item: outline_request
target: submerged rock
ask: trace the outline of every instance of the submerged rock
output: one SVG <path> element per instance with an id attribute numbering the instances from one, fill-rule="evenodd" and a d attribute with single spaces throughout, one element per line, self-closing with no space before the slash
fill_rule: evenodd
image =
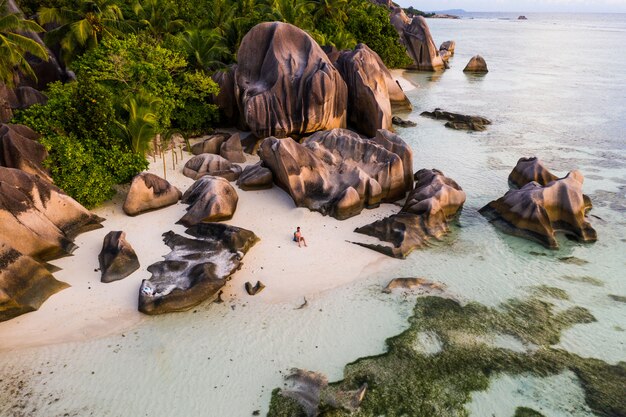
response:
<path id="1" fill-rule="evenodd" d="M 463 130 L 482 131 L 486 130 L 486 126 L 491 124 L 491 121 L 485 117 L 472 115 L 465 115 L 444 111 L 438 108 L 431 112 L 424 111 L 419 115 L 438 120 L 447 120 L 446 127 L 458 130 Z"/>
<path id="2" fill-rule="evenodd" d="M 479 210 L 481 214 L 489 219 L 491 223 L 506 233 L 536 241 L 549 248 L 559 248 L 555 235 L 557 231 L 562 231 L 572 238 L 584 242 L 591 242 L 597 240 L 597 233 L 585 219 L 586 207 L 582 192 L 583 176 L 579 171 L 573 171 L 561 179 L 555 180 L 543 186 L 535 182 L 526 183 L 522 188 L 508 191 L 502 198 L 491 202 Z"/>
<path id="3" fill-rule="evenodd" d="M 406 120 L 401 118 L 397 116 L 393 116 L 392 119 L 392 124 L 402 127 L 414 127 L 418 125 L 414 122 L 410 120 Z"/>
<path id="4" fill-rule="evenodd" d="M 360 213 L 363 208 L 376 206 L 382 202 L 391 202 L 404 197 L 408 189 L 405 180 L 406 169 L 403 161 L 412 161 L 412 151 L 399 137 L 391 134 L 370 139 L 366 139 L 351 131 L 343 129 L 335 129 L 331 131 L 319 132 L 309 137 L 301 144 L 291 139 L 268 138 L 262 143 L 259 152 L 262 161 L 273 173 L 275 182 L 289 193 L 298 207 L 305 207 L 340 219 L 344 219 Z"/>
<path id="5" fill-rule="evenodd" d="M 171 231 L 164 234 L 164 243 L 173 250 L 165 256 L 165 260 L 148 266 L 148 271 L 152 273 L 151 278 L 143 281 L 139 291 L 139 311 L 150 315 L 187 310 L 204 301 L 215 299 L 219 291 L 235 271 L 240 268 L 243 256 L 259 240 L 254 233 L 246 229 L 215 223 L 202 223 L 189 228 L 186 233 L 197 238 L 192 239 L 178 235 Z"/>
<path id="6" fill-rule="evenodd" d="M 235 90 L 241 115 L 252 132 L 258 137 L 302 135 L 316 131 L 346 126 L 347 90 L 345 83 L 320 46 L 305 32 L 290 24 L 278 22 L 265 22 L 257 25 L 250 30 L 242 40 L 237 55 L 238 66 L 235 71 Z"/>
<path id="7" fill-rule="evenodd" d="M 123 210 L 127 215 L 134 216 L 145 212 L 162 208 L 175 204 L 179 201 L 182 195 L 180 190 L 172 185 L 166 180 L 154 174 L 143 172 L 133 178 L 130 188 L 123 206 Z"/>
<path id="8" fill-rule="evenodd" d="M 239 188 L 246 191 L 268 189 L 273 187 L 273 176 L 271 171 L 267 168 L 263 166 L 261 162 L 253 165 L 250 165 L 245 168 L 237 181 Z"/>
<path id="9" fill-rule="evenodd" d="M 241 167 L 218 155 L 205 153 L 193 157 L 187 161 L 183 169 L 183 175 L 193 179 L 197 180 L 206 175 L 223 177 L 229 181 L 235 181 L 241 173 Z"/>
<path id="10" fill-rule="evenodd" d="M 395 289 L 404 289 L 409 290 L 418 289 L 423 290 L 428 293 L 436 292 L 440 293 L 445 289 L 445 285 L 443 284 L 431 281 L 424 278 L 394 278 L 388 283 L 383 292 L 387 293 L 391 293 Z"/>
<path id="11" fill-rule="evenodd" d="M 446 67 L 433 40 L 425 18 L 421 16 L 414 16 L 408 24 L 402 17 L 396 17 L 394 25 L 396 29 L 403 24 L 401 31 L 401 38 L 407 49 L 408 54 L 412 59 L 414 63 L 413 67 L 418 70 L 427 71 L 435 71 L 442 70 Z"/>
<path id="12" fill-rule="evenodd" d="M 392 246 L 354 242 L 359 245 L 372 249 L 392 257 L 404 258 L 415 249 L 426 246 L 431 239 L 439 239 L 449 232 L 448 221 L 457 215 L 464 203 L 466 198 L 465 193 L 457 183 L 444 175 L 441 171 L 422 169 L 415 174 L 416 186 L 409 194 L 405 204 L 399 213 L 354 230 L 355 232 L 373 236 L 383 241 L 390 242 Z"/>
<path id="13" fill-rule="evenodd" d="M 18 169 L 31 174 L 37 175 L 50 182 L 53 182 L 47 171 L 42 167 L 43 161 L 47 158 L 48 153 L 44 146 L 37 141 L 40 135 L 24 125 L 0 124 L 0 166 Z"/>
<path id="14" fill-rule="evenodd" d="M 472 57 L 466 66 L 463 71 L 465 72 L 480 73 L 487 73 L 488 71 L 486 62 L 482 56 L 478 55 Z"/>
<path id="15" fill-rule="evenodd" d="M 187 213 L 177 222 L 189 227 L 202 222 L 213 222 L 231 219 L 237 207 L 238 200 L 238 196 L 236 191 L 229 181 L 221 177 L 207 176 L 203 176 L 194 183 L 184 194 L 181 202 L 189 205 Z"/>
<path id="16" fill-rule="evenodd" d="M 138 258 L 134 250 L 128 241 L 126 241 L 126 233 L 122 231 L 111 231 L 104 238 L 102 249 L 98 257 L 101 273 L 101 282 L 108 283 L 122 279 L 130 275 L 140 267 Z"/>
<path id="17" fill-rule="evenodd" d="M 454 55 L 455 46 L 455 42 L 453 41 L 447 41 L 443 43 L 442 43 L 439 48 L 439 54 L 444 62 L 445 63 L 447 64 L 448 60 Z"/>
<path id="18" fill-rule="evenodd" d="M 37 310 L 50 296 L 68 287 L 66 283 L 56 280 L 43 264 L 29 256 L 22 254 L 5 243 L 0 242 L 0 322 L 8 320 L 25 313 Z"/>

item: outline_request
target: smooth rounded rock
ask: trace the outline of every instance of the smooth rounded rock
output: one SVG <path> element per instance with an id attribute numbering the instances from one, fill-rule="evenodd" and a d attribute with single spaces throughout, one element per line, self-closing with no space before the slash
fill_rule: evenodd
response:
<path id="1" fill-rule="evenodd" d="M 229 181 L 221 177 L 208 176 L 204 176 L 199 179 L 185 192 L 181 201 L 185 204 L 189 204 L 186 214 L 177 222 L 189 227 L 202 222 L 213 222 L 231 219 L 237 207 L 238 200 L 238 196 L 236 191 Z"/>
<path id="2" fill-rule="evenodd" d="M 488 71 L 487 65 L 485 60 L 481 55 L 477 55 L 472 57 L 466 66 L 463 71 L 465 72 L 478 73 L 487 73 Z"/>
<path id="3" fill-rule="evenodd" d="M 162 208 L 175 204 L 179 201 L 182 195 L 181 191 L 171 185 L 168 181 L 153 174 L 144 172 L 137 175 L 133 179 L 123 207 L 124 212 L 128 215 L 132 216 L 140 214 L 145 212 Z"/>
<path id="4" fill-rule="evenodd" d="M 183 175 L 196 180 L 205 175 L 217 176 L 222 177 L 230 181 L 235 181 L 241 173 L 241 166 L 232 163 L 219 155 L 211 154 L 200 154 L 188 160 L 183 169 Z"/>
<path id="5" fill-rule="evenodd" d="M 140 267 L 138 258 L 134 250 L 130 244 L 126 239 L 126 233 L 122 231 L 111 231 L 105 236 L 100 254 L 98 256 L 101 274 L 101 282 L 108 283 L 122 279 L 130 275 Z"/>

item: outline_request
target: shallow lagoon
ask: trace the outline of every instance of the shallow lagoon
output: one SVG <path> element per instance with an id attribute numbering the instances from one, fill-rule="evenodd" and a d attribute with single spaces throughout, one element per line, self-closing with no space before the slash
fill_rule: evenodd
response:
<path id="1" fill-rule="evenodd" d="M 385 339 L 405 329 L 413 306 L 413 296 L 381 294 L 380 288 L 390 277 L 421 276 L 447 284 L 447 291 L 461 301 L 474 301 L 494 306 L 510 298 L 527 298 L 536 286 L 545 285 L 565 289 L 571 298 L 556 303 L 563 308 L 576 305 L 589 309 L 598 322 L 575 326 L 564 333 L 559 346 L 576 354 L 615 363 L 626 360 L 626 305 L 608 296 L 626 294 L 626 56 L 620 54 L 626 29 L 626 16 L 580 15 L 527 15 L 529 21 L 502 20 L 490 15 L 473 19 L 428 21 L 437 44 L 454 38 L 458 45 L 449 70 L 439 76 L 410 72 L 404 76 L 421 87 L 408 93 L 416 109 L 409 116 L 419 127 L 398 130 L 415 151 L 415 168 L 437 168 L 456 180 L 467 192 L 468 200 L 451 235 L 429 249 L 413 252 L 407 260 L 393 262 L 390 270 L 370 274 L 364 264 L 362 280 L 325 293 L 309 295 L 308 307 L 297 311 L 298 302 L 267 305 L 250 298 L 203 305 L 189 312 L 154 318 L 115 336 L 84 342 L 0 352 L 0 416 L 173 416 L 247 416 L 257 409 L 266 412 L 272 388 L 282 386 L 282 377 L 292 366 L 324 372 L 332 380 L 341 378 L 344 365 L 360 357 L 382 353 Z M 555 174 L 579 168 L 586 177 L 584 189 L 594 202 L 591 221 L 599 235 L 599 242 L 587 246 L 562 239 L 559 251 L 550 251 L 537 244 L 499 233 L 476 210 L 507 191 L 507 175 L 521 156 L 539 156 Z M 485 392 L 475 393 L 467 408 L 474 415 L 511 416 L 517 405 L 532 406 L 550 416 L 587 414 L 576 379 L 569 373 L 547 378 L 498 376 Z M 441 122 L 419 117 L 419 112 L 436 108 L 483 115 L 495 121 L 486 132 L 473 134 L 446 129 Z M 491 72 L 484 77 L 466 76 L 461 70 L 475 53 L 485 56 Z M 319 262 L 346 262 L 339 257 Z"/>

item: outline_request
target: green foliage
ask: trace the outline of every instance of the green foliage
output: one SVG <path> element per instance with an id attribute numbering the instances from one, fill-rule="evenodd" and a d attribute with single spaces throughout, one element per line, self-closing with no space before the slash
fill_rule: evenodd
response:
<path id="1" fill-rule="evenodd" d="M 31 77 L 36 80 L 36 76 L 27 60 L 27 53 L 36 57 L 47 61 L 49 57 L 45 48 L 33 40 L 23 35 L 23 31 L 29 31 L 40 32 L 44 30 L 34 21 L 24 19 L 19 13 L 8 13 L 8 4 L 7 0 L 0 0 L 0 84 L 6 84 L 13 87 L 15 79 L 15 71 L 16 69 Z"/>
<path id="2" fill-rule="evenodd" d="M 268 416 L 277 417 L 306 417 L 307 415 L 303 408 L 294 400 L 290 398 L 284 397 L 279 394 L 280 389 L 273 389 L 272 395 L 269 409 Z"/>
<path id="3" fill-rule="evenodd" d="M 175 127 L 184 132 L 191 134 L 200 134 L 209 131 L 219 118 L 218 106 L 209 103 L 209 98 L 213 95 L 219 94 L 219 86 L 205 73 L 201 71 L 183 73 L 178 82 L 180 86 L 178 101 L 179 105 L 175 110 L 172 116 L 172 121 Z"/>
<path id="4" fill-rule="evenodd" d="M 416 9 L 412 6 L 403 9 L 408 16 L 416 16 L 431 17 L 435 15 L 435 13 L 432 13 L 424 12 L 420 10 Z"/>
<path id="5" fill-rule="evenodd" d="M 16 122 L 25 124 L 42 134 L 40 141 L 48 150 L 49 156 L 45 162 L 56 184 L 86 207 L 93 207 L 110 198 L 114 193 L 112 185 L 129 181 L 133 176 L 147 167 L 147 162 L 144 156 L 133 152 L 126 140 L 117 134 L 113 95 L 106 88 L 87 78 L 70 84 L 53 83 L 47 93 L 49 99 L 46 105 L 35 105 L 19 113 L 16 118 Z"/>
<path id="6" fill-rule="evenodd" d="M 384 415 L 388 417 L 413 416 L 467 416 L 466 404 L 470 401 L 472 392 L 487 389 L 492 376 L 502 373 L 511 375 L 532 374 L 539 376 L 555 375 L 569 369 L 577 376 L 585 394 L 585 401 L 592 410 L 602 416 L 626 415 L 626 400 L 623 395 L 623 388 L 626 384 L 626 362 L 612 365 L 596 359 L 583 358 L 554 347 L 563 331 L 575 324 L 588 323 L 594 319 L 588 311 L 578 306 L 557 312 L 553 305 L 535 297 L 523 300 L 509 300 L 498 308 L 492 308 L 476 303 L 469 303 L 463 306 L 454 300 L 437 297 L 419 297 L 407 330 L 387 340 L 388 350 L 385 354 L 360 359 L 346 366 L 343 380 L 329 386 L 327 393 L 351 391 L 367 383 L 368 389 L 361 407 L 349 416 L 370 417 Z M 524 344 L 535 344 L 538 348 L 520 352 L 499 347 L 489 340 L 499 334 L 509 334 Z M 441 351 L 433 354 L 426 353 L 419 344 L 419 336 L 426 332 L 441 341 Z M 276 389 L 273 393 L 269 416 L 286 414 L 273 414 L 274 410 L 284 410 L 286 398 Z M 336 409 L 325 415 L 345 416 L 349 413 Z M 526 410 L 524 415 L 535 415 Z"/>
<path id="7" fill-rule="evenodd" d="M 123 123 L 116 121 L 118 127 L 135 153 L 142 155 L 146 153 L 152 140 L 156 137 L 158 121 L 157 109 L 163 101 L 158 98 L 150 95 L 142 91 L 136 95 L 127 96 L 121 108 L 127 113 Z"/>

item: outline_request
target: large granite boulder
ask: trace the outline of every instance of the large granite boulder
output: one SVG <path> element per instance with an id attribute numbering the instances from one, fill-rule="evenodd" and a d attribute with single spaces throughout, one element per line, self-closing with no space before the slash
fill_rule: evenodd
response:
<path id="1" fill-rule="evenodd" d="M 235 133 L 222 143 L 220 147 L 220 155 L 224 158 L 233 163 L 246 163 L 246 158 L 243 152 L 242 144 L 241 139 L 239 133 Z"/>
<path id="2" fill-rule="evenodd" d="M 376 134 L 371 140 L 400 157 L 403 163 L 404 177 L 404 185 L 406 190 L 409 191 L 413 188 L 414 179 L 413 170 L 413 153 L 411 147 L 398 135 L 385 129 L 381 129 L 376 132 Z"/>
<path id="3" fill-rule="evenodd" d="M 486 130 L 486 126 L 491 124 L 491 121 L 485 117 L 473 115 L 466 115 L 444 111 L 438 108 L 437 108 L 432 112 L 425 111 L 420 114 L 422 116 L 438 120 L 447 120 L 445 126 L 456 130 L 461 130 L 482 131 Z"/>
<path id="4" fill-rule="evenodd" d="M 75 248 L 72 239 L 79 233 L 101 227 L 102 219 L 92 214 L 77 202 L 65 194 L 60 189 L 39 177 L 16 169 L 0 167 L 0 243 L 5 243 L 21 253 L 42 260 L 47 260 L 72 253 Z"/>
<path id="5" fill-rule="evenodd" d="M 445 176 L 441 171 L 422 169 L 415 174 L 416 186 L 409 194 L 405 204 L 399 213 L 386 218 L 356 229 L 355 232 L 373 236 L 383 241 L 391 243 L 392 246 L 376 244 L 355 243 L 393 257 L 404 258 L 414 249 L 427 246 L 432 239 L 440 239 L 449 232 L 448 222 L 458 214 L 464 204 L 466 197 L 465 193 L 455 181 Z"/>
<path id="6" fill-rule="evenodd" d="M 508 178 L 509 184 L 513 187 L 520 188 L 529 183 L 534 181 L 540 185 L 544 186 L 553 181 L 558 179 L 558 177 L 550 172 L 537 157 L 526 158 L 522 157 L 518 161 Z M 588 195 L 583 194 L 583 198 L 586 210 L 587 211 L 593 207 L 591 199 Z"/>
<path id="7" fill-rule="evenodd" d="M 302 135 L 316 131 L 346 126 L 347 90 L 345 83 L 326 55 L 317 43 L 305 32 L 290 24 L 278 22 L 267 22 L 256 25 L 248 32 L 241 42 L 237 55 L 238 66 L 235 71 L 235 87 L 240 113 L 252 132 L 258 137 Z"/>
<path id="8" fill-rule="evenodd" d="M 4 243 L 0 243 L 0 322 L 8 320 L 22 314 L 36 310 L 52 295 L 70 285 L 56 280 L 43 264 L 29 256 L 23 254 Z"/>
<path id="9" fill-rule="evenodd" d="M 142 282 L 139 292 L 139 311 L 150 315 L 187 310 L 204 301 L 216 299 L 219 291 L 235 271 L 241 267 L 241 261 L 244 255 L 258 240 L 257 236 L 251 231 L 237 227 L 213 223 L 203 223 L 192 227 L 185 232 L 197 239 L 193 239 L 178 235 L 170 231 L 163 235 L 165 244 L 170 247 L 171 252 L 165 256 L 165 260 L 148 266 L 148 271 L 152 273 L 151 278 Z"/>
<path id="10" fill-rule="evenodd" d="M 134 216 L 145 212 L 162 208 L 175 204 L 179 201 L 182 195 L 180 190 L 172 185 L 166 180 L 156 175 L 145 172 L 139 174 L 133 178 L 130 188 L 123 206 L 123 210 L 127 215 Z"/>
<path id="11" fill-rule="evenodd" d="M 122 279 L 128 276 L 138 269 L 140 265 L 138 258 L 134 250 L 130 244 L 126 239 L 126 233 L 122 231 L 111 231 L 105 236 L 100 254 L 98 256 L 101 274 L 101 282 L 108 283 Z"/>
<path id="12" fill-rule="evenodd" d="M 447 41 L 443 43 L 442 43 L 439 48 L 439 53 L 444 62 L 447 63 L 450 58 L 454 55 L 455 45 L 455 41 Z"/>
<path id="13" fill-rule="evenodd" d="M 445 64 L 434 42 L 425 18 L 421 16 L 416 16 L 411 19 L 409 24 L 399 13 L 391 22 L 397 29 L 401 27 L 400 37 L 406 47 L 408 54 L 413 60 L 413 68 L 422 71 L 437 71 L 445 69 Z"/>
<path id="14" fill-rule="evenodd" d="M 486 62 L 482 56 L 478 55 L 472 57 L 466 66 L 463 71 L 465 72 L 478 73 L 487 73 L 488 71 Z"/>
<path id="15" fill-rule="evenodd" d="M 259 190 L 272 188 L 273 184 L 273 177 L 272 173 L 268 168 L 263 166 L 261 162 L 253 165 L 250 165 L 245 168 L 237 181 L 239 188 L 246 191 L 253 190 Z"/>
<path id="16" fill-rule="evenodd" d="M 213 222 L 231 219 L 237 207 L 238 200 L 238 196 L 236 191 L 229 181 L 221 177 L 209 176 L 203 176 L 194 183 L 184 194 L 181 202 L 189 205 L 187 213 L 177 222 L 189 227 L 202 222 Z"/>
<path id="17" fill-rule="evenodd" d="M 361 137 L 354 132 L 343 129 L 334 129 L 330 131 L 319 132 L 309 137 L 301 144 L 291 139 L 268 138 L 261 144 L 259 155 L 264 164 L 273 172 L 275 182 L 289 193 L 297 206 L 308 208 L 339 219 L 344 219 L 358 214 L 366 207 L 374 207 L 383 202 L 390 202 L 403 198 L 408 190 L 405 180 L 405 169 L 402 157 L 389 149 L 409 149 L 386 139 L 380 139 L 382 145 L 374 140 Z"/>
<path id="18" fill-rule="evenodd" d="M 211 154 L 200 154 L 188 160 L 183 169 L 183 174 L 188 177 L 196 180 L 206 175 L 223 177 L 229 181 L 235 181 L 241 173 L 241 166 L 232 163 L 219 155 Z"/>
<path id="19" fill-rule="evenodd" d="M 535 182 L 528 183 L 519 189 L 510 190 L 501 198 L 491 202 L 479 210 L 482 215 L 489 219 L 491 223 L 506 233 L 536 241 L 549 248 L 558 248 L 558 243 L 556 239 L 556 232 L 561 231 L 567 235 L 579 241 L 590 242 L 597 240 L 597 233 L 586 220 L 585 214 L 587 210 L 582 191 L 584 176 L 578 171 L 571 171 L 564 178 L 552 181 L 543 186 Z"/>
<path id="20" fill-rule="evenodd" d="M 37 141 L 40 135 L 24 125 L 0 124 L 0 166 L 18 169 L 31 174 L 39 176 L 48 181 L 52 181 L 48 173 L 42 166 L 43 162 L 47 157 L 48 153 L 44 146 Z"/>
<path id="21" fill-rule="evenodd" d="M 354 50 L 343 51 L 337 60 L 337 68 L 340 72 L 348 87 L 348 120 L 357 130 L 368 136 L 374 136 L 378 129 L 392 129 L 391 114 L 391 106 L 385 74 L 380 69 L 377 54 L 364 44 L 358 44 Z"/>
<path id="22" fill-rule="evenodd" d="M 220 154 L 220 150 L 223 143 L 231 137 L 231 133 L 225 132 L 217 132 L 192 145 L 191 150 L 192 154 L 197 155 L 206 154 L 204 153 L 213 154 Z"/>
<path id="23" fill-rule="evenodd" d="M 240 117 L 235 90 L 235 78 L 236 65 L 232 65 L 224 70 L 216 71 L 211 77 L 219 87 L 219 93 L 211 98 L 212 103 L 218 106 L 220 114 L 220 122 L 225 125 L 232 126 L 237 125 Z"/>

